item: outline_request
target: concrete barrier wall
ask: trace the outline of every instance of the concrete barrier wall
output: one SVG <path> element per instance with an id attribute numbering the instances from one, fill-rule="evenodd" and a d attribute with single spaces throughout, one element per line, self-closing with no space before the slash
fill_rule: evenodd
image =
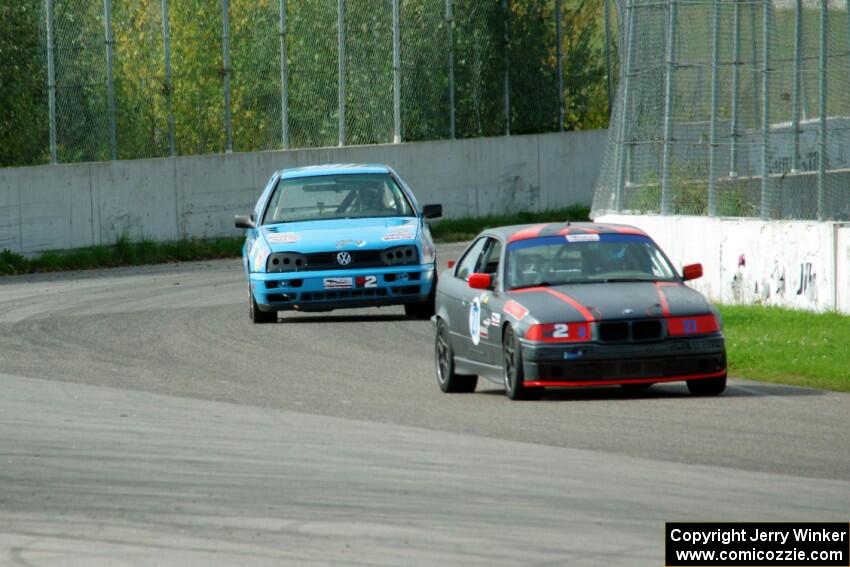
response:
<path id="1" fill-rule="evenodd" d="M 608 132 L 594 131 L 352 147 L 296 150 L 0 169 L 0 248 L 25 253 L 113 243 L 124 232 L 132 238 L 148 237 L 158 240 L 171 240 L 183 237 L 209 237 L 239 234 L 232 226 L 233 214 L 249 212 L 273 170 L 314 164 L 377 162 L 391 164 L 412 187 L 420 203 L 443 203 L 446 217 L 547 209 L 577 203 L 590 204 Z"/>
<path id="2" fill-rule="evenodd" d="M 704 267 L 704 277 L 690 284 L 714 300 L 722 303 L 762 304 L 817 311 L 837 310 L 850 314 L 850 224 L 845 223 L 802 221 L 766 221 L 746 219 L 645 215 L 604 215 L 595 220 L 602 222 L 614 222 L 634 225 L 644 230 L 658 242 L 679 270 L 684 264 L 700 262 Z"/>
<path id="3" fill-rule="evenodd" d="M 850 225 L 844 225 L 837 230 L 836 247 L 836 265 L 837 307 L 838 311 L 845 313 L 850 314 Z"/>

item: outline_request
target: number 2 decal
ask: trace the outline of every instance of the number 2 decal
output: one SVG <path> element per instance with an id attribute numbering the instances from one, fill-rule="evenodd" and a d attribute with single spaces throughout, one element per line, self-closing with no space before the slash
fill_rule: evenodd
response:
<path id="1" fill-rule="evenodd" d="M 568 324 L 554 324 L 554 330 L 552 336 L 554 338 L 569 338 L 568 328 Z"/>
<path id="2" fill-rule="evenodd" d="M 372 288 L 377 287 L 377 277 L 374 275 L 367 275 L 369 276 L 365 276 L 364 285 L 365 288 Z"/>

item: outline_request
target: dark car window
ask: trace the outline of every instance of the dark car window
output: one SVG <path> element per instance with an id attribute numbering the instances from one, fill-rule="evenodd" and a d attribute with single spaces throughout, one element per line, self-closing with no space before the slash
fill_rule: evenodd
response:
<path id="1" fill-rule="evenodd" d="M 596 240 L 578 240 L 571 242 L 562 236 L 548 237 L 519 241 L 509 246 L 507 257 L 507 287 L 514 289 L 528 286 L 619 281 L 673 281 L 677 279 L 673 267 L 651 239 L 635 235 L 600 235 Z"/>
<path id="2" fill-rule="evenodd" d="M 262 224 L 272 224 L 276 223 L 351 218 L 397 217 L 415 217 L 415 211 L 401 188 L 389 174 L 337 174 L 285 179 L 279 182 L 270 200 Z"/>
<path id="3" fill-rule="evenodd" d="M 477 272 L 489 274 L 494 277 L 498 274 L 501 251 L 501 242 L 497 239 L 492 237 L 487 239 L 488 241 L 486 247 L 477 264 L 475 270 Z"/>
<path id="4" fill-rule="evenodd" d="M 467 280 L 470 274 L 474 272 L 484 246 L 487 242 L 487 238 L 482 237 L 475 242 L 467 251 L 458 264 L 455 273 L 456 277 Z"/>

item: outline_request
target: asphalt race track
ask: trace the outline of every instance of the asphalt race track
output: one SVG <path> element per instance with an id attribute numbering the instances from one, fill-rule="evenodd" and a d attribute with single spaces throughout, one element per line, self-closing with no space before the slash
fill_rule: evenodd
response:
<path id="1" fill-rule="evenodd" d="M 253 326 L 248 320 L 246 286 L 238 260 L 213 262 L 1 279 L 0 287 L 0 565 L 549 565 L 662 565 L 664 521 L 800 520 L 847 521 L 850 514 L 850 395 L 736 380 L 720 398 L 692 398 L 683 385 L 662 385 L 642 394 L 615 388 L 551 392 L 539 402 L 509 402 L 495 386 L 482 382 L 474 395 L 441 394 L 434 381 L 432 323 L 405 319 L 399 307 L 308 315 L 285 313 L 278 324 Z M 457 245 L 441 248 L 441 260 L 457 256 Z"/>

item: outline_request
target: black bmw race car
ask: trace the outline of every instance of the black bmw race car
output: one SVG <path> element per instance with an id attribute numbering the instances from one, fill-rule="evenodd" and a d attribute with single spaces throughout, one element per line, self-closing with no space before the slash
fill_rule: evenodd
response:
<path id="1" fill-rule="evenodd" d="M 650 236 L 632 226 L 608 224 L 570 223 L 512 226 L 483 231 L 470 245 L 457 263 L 441 274 L 436 293 L 436 331 L 435 350 L 437 381 L 443 392 L 470 392 L 476 389 L 478 375 L 503 385 L 510 399 L 532 398 L 548 387 L 579 387 L 614 384 L 632 388 L 646 388 L 658 382 L 684 381 L 693 395 L 718 395 L 725 389 L 727 374 L 725 346 L 720 316 L 715 308 L 699 293 L 683 283 L 702 276 L 701 264 L 686 265 L 680 276 Z"/>

